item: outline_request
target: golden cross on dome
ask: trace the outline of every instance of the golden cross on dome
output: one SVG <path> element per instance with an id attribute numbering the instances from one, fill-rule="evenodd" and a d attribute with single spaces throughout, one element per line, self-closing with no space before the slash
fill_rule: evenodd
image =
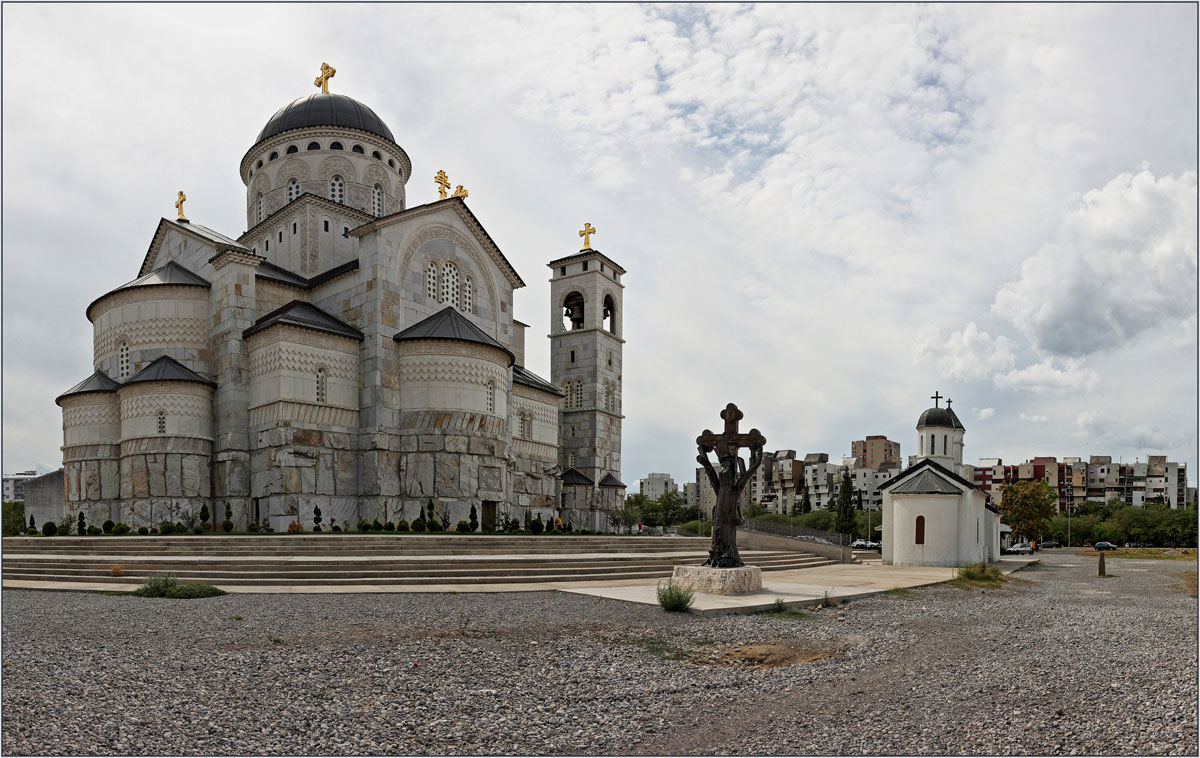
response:
<path id="1" fill-rule="evenodd" d="M 336 74 L 336 69 L 323 62 L 321 66 L 321 73 L 314 81 L 314 85 L 320 88 L 322 94 L 328 94 L 328 80 Z"/>
<path id="2" fill-rule="evenodd" d="M 182 221 L 188 221 L 184 213 L 183 204 L 187 199 L 186 194 L 182 191 L 178 191 L 177 200 L 174 204 L 178 212 L 177 220 Z"/>
<path id="3" fill-rule="evenodd" d="M 464 189 L 463 185 L 457 185 L 455 190 L 451 197 L 464 199 L 468 197 L 468 191 Z"/>
<path id="4" fill-rule="evenodd" d="M 434 178 L 435 182 L 438 186 L 439 190 L 439 199 L 447 199 L 447 190 L 450 185 L 448 178 L 444 170 L 439 170 Z"/>
<path id="5" fill-rule="evenodd" d="M 585 222 L 584 229 L 579 232 L 579 236 L 584 238 L 584 246 L 580 250 L 587 250 L 591 249 L 590 236 L 597 233 L 597 230 L 591 226 L 590 222 Z"/>

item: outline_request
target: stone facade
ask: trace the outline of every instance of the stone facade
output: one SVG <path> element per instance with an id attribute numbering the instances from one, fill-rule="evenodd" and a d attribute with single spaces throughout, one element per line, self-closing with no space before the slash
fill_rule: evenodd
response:
<path id="1" fill-rule="evenodd" d="M 461 198 L 405 208 L 411 161 L 384 128 L 375 133 L 321 119 L 256 142 L 240 161 L 249 229 L 235 239 L 193 222 L 161 219 L 135 280 L 101 296 L 86 311 L 94 330 L 94 376 L 59 398 L 64 420 L 64 509 L 87 512 L 89 522 L 111 519 L 137 527 L 208 508 L 219 523 L 228 503 L 237 529 L 266 521 L 278 531 L 297 519 L 310 529 L 315 508 L 321 508 L 324 525 L 414 518 L 429 502 L 454 525 L 475 506 L 481 521 L 538 514 L 546 521 L 561 515 L 576 527 L 605 528 L 604 510 L 619 506 L 621 490 L 610 486 L 567 498 L 562 485 L 564 438 L 589 478 L 620 477 L 621 283 L 610 260 L 602 277 L 575 276 L 570 285 L 611 308 L 607 323 L 596 304 L 593 327 L 552 338 L 556 375 L 582 382 L 581 406 L 565 409 L 561 389 L 524 371 L 524 327 L 513 321 L 513 295 L 524 283 Z M 449 310 L 470 328 L 421 340 L 393 339 Z M 568 367 L 559 353 L 575 348 L 582 361 Z"/>

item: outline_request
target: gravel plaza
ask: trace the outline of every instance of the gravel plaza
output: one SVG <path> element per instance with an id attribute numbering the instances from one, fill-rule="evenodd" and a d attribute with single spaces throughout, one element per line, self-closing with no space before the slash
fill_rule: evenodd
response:
<path id="1" fill-rule="evenodd" d="M 718 615 L 668 614 L 653 606 L 563 592 L 423 594 L 234 594 L 206 600 L 170 601 L 93 593 L 10 590 L 3 591 L 3 752 L 12 755 L 81 754 L 680 754 L 910 754 L 1195 755 L 1197 751 L 1197 603 L 1183 577 L 1197 570 L 1190 561 L 1109 560 L 1109 579 L 1096 577 L 1095 559 L 1047 550 L 1038 564 L 1013 573 L 1000 589 L 966 590 L 944 584 L 869 597 L 801 614 Z"/>

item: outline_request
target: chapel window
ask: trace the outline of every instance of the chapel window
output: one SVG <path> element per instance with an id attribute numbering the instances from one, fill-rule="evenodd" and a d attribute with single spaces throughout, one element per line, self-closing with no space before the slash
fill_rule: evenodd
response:
<path id="1" fill-rule="evenodd" d="M 372 157 L 377 160 L 382 160 L 382 156 L 380 152 L 378 151 L 373 151 L 372 153 Z"/>
<path id="2" fill-rule="evenodd" d="M 345 193 L 345 184 L 343 178 L 339 175 L 334 175 L 330 181 L 330 199 L 339 204 L 344 203 Z"/>
<path id="3" fill-rule="evenodd" d="M 948 440 L 948 436 L 943 434 L 943 455 L 949 455 Z"/>
<path id="4" fill-rule="evenodd" d="M 462 310 L 468 312 L 472 312 L 473 302 L 473 283 L 471 277 L 465 277 L 463 284 L 463 295 Z"/>
<path id="5" fill-rule="evenodd" d="M 364 154 L 364 150 L 362 146 L 357 144 L 352 147 L 352 153 Z"/>
<path id="6" fill-rule="evenodd" d="M 605 295 L 603 302 L 603 309 L 602 314 L 603 328 L 612 334 L 617 335 L 617 328 L 616 307 L 614 298 L 610 295 Z"/>
<path id="7" fill-rule="evenodd" d="M 316 141 L 309 143 L 306 149 L 309 151 L 313 151 L 320 150 L 320 144 Z"/>
<path id="8" fill-rule="evenodd" d="M 329 149 L 332 150 L 343 150 L 343 145 L 339 142 L 335 141 L 330 144 Z"/>
<path id="9" fill-rule="evenodd" d="M 157 413 L 157 434 L 166 434 L 166 416 L 164 410 L 159 410 Z"/>
<path id="10" fill-rule="evenodd" d="M 378 216 L 382 216 L 382 190 L 379 184 L 373 186 L 372 197 L 372 206 L 374 215 Z"/>
<path id="11" fill-rule="evenodd" d="M 388 166 L 392 168 L 395 168 L 394 160 L 390 159 L 388 159 Z"/>
<path id="12" fill-rule="evenodd" d="M 263 197 L 261 193 L 258 193 L 256 199 L 256 223 L 261 222 L 264 217 L 264 210 Z"/>
<path id="13" fill-rule="evenodd" d="M 299 198 L 301 192 L 299 183 L 297 179 L 293 178 L 286 184 L 286 196 L 289 203 Z"/>
<path id="14" fill-rule="evenodd" d="M 930 437 L 931 449 L 930 456 L 936 455 L 936 436 L 931 434 Z"/>
<path id="15" fill-rule="evenodd" d="M 294 235 L 296 234 L 298 230 L 298 226 L 297 222 L 293 221 L 292 226 L 292 234 Z"/>
<path id="16" fill-rule="evenodd" d="M 255 168 L 257 169 L 261 169 L 263 165 L 263 161 L 261 159 L 257 161 Z"/>
<path id="17" fill-rule="evenodd" d="M 283 236 L 283 232 L 281 228 L 278 231 L 278 243 L 282 243 Z"/>
<path id="18" fill-rule="evenodd" d="M 274 151 L 272 152 L 271 152 L 268 159 L 269 161 L 273 161 L 277 159 L 278 157 L 278 152 Z"/>
<path id="19" fill-rule="evenodd" d="M 436 302 L 438 290 L 437 283 L 437 266 L 436 262 L 430 262 L 427 269 L 426 276 L 426 295 L 429 302 Z"/>
<path id="20" fill-rule="evenodd" d="M 264 252 L 268 252 L 269 250 L 269 238 L 264 238 Z"/>
<path id="21" fill-rule="evenodd" d="M 486 400 L 488 413 L 495 413 L 495 380 L 490 380 L 487 387 L 487 396 Z"/>
<path id="22" fill-rule="evenodd" d="M 324 367 L 319 367 L 316 372 L 316 402 L 320 404 L 326 403 L 327 399 L 327 375 Z"/>
<path id="23" fill-rule="evenodd" d="M 531 412 L 526 411 L 522 418 L 522 436 L 526 439 L 533 439 L 533 421 Z"/>
<path id="24" fill-rule="evenodd" d="M 915 544 L 920 545 L 925 545 L 925 516 L 917 516 L 915 526 Z"/>
<path id="25" fill-rule="evenodd" d="M 329 232 L 329 220 L 324 218 L 323 223 L 323 231 L 325 232 Z"/>
<path id="26" fill-rule="evenodd" d="M 119 347 L 118 378 L 128 377 L 130 374 L 130 352 L 128 343 L 123 341 Z"/>
<path id="27" fill-rule="evenodd" d="M 457 268 L 452 262 L 448 262 L 443 265 L 442 271 L 441 294 L 441 301 L 448 303 L 458 309 L 460 302 L 460 288 L 459 273 Z"/>
<path id="28" fill-rule="evenodd" d="M 295 145 L 291 145 L 285 150 L 286 154 L 294 154 L 298 152 L 298 147 Z"/>

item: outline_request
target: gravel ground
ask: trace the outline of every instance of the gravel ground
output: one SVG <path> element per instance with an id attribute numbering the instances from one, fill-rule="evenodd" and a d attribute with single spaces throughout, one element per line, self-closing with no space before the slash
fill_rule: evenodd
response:
<path id="1" fill-rule="evenodd" d="M 1197 600 L 1176 586 L 1192 562 L 1111 560 L 1112 579 L 1096 578 L 1094 560 L 1058 553 L 1041 555 L 1044 565 L 1019 572 L 1000 589 L 970 591 L 944 586 L 870 598 L 796 618 L 767 615 L 705 618 L 664 613 L 656 608 L 561 593 L 422 595 L 234 595 L 204 600 L 169 601 L 84 593 L 2 592 L 2 747 L 5 754 L 1072 754 L 1197 754 Z M 767 643 L 813 661 L 761 669 L 732 660 Z"/>

